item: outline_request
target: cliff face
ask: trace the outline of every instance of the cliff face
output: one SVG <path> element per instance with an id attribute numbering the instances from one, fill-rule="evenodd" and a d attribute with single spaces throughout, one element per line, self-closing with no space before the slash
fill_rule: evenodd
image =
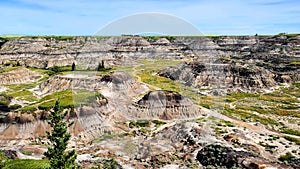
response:
<path id="1" fill-rule="evenodd" d="M 96 68 L 103 59 L 107 66 L 132 64 L 137 59 L 168 59 L 172 60 L 181 59 L 197 59 L 204 63 L 222 63 L 231 64 L 240 63 L 243 65 L 252 64 L 275 72 L 275 74 L 291 75 L 291 80 L 295 81 L 300 79 L 295 72 L 299 70 L 300 48 L 300 35 L 288 36 L 290 35 L 283 35 L 281 36 L 243 36 L 231 37 L 227 36 L 211 37 L 183 37 L 169 38 L 117 37 L 70 37 L 66 38 L 52 37 L 37 37 L 33 38 L 27 37 L 6 40 L 2 41 L 2 45 L 0 51 L 0 63 L 16 62 L 20 65 L 43 68 L 70 65 L 74 62 L 78 65 L 90 69 Z M 285 81 L 286 77 L 276 76 L 278 80 Z"/>

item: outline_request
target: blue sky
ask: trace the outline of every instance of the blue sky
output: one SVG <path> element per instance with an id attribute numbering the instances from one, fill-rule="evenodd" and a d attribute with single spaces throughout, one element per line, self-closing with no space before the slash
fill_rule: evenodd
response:
<path id="1" fill-rule="evenodd" d="M 300 33 L 300 0 L 181 0 L 111 0 L 107 1 L 101 0 L 6 0 L 0 0 L 0 15 L 1 19 L 0 34 L 41 35 L 93 35 L 108 24 L 120 18 L 134 14 L 146 12 L 159 12 L 174 15 L 186 20 L 194 25 L 204 34 L 235 35 L 273 34 L 277 34 L 282 32 L 289 33 Z"/>

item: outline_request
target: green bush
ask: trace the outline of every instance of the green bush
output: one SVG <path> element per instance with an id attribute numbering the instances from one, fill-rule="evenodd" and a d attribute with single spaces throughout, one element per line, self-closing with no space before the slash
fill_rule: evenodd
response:
<path id="1" fill-rule="evenodd" d="M 15 110 L 21 108 L 22 106 L 18 104 L 13 104 L 15 105 L 11 105 L 10 104 L 9 109 L 11 109 Z"/>
<path id="2" fill-rule="evenodd" d="M 5 154 L 1 149 L 0 152 L 0 168 L 3 168 L 5 165 L 8 159 Z"/>
<path id="3" fill-rule="evenodd" d="M 281 155 L 278 160 L 280 160 L 280 161 L 289 163 L 290 162 L 294 159 L 295 159 L 295 155 L 294 157 L 290 152 L 288 152 L 284 155 Z"/>
<path id="4" fill-rule="evenodd" d="M 146 120 L 138 120 L 136 121 L 130 121 L 129 126 L 130 128 L 139 127 L 149 127 L 150 125 L 150 121 Z"/>
<path id="5" fill-rule="evenodd" d="M 158 120 L 152 120 L 151 122 L 153 123 L 157 126 L 163 125 L 167 123 L 166 122 Z"/>

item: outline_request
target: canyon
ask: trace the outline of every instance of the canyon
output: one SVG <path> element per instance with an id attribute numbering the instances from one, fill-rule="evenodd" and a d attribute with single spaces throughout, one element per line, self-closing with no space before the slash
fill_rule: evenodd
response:
<path id="1" fill-rule="evenodd" d="M 166 37 L 138 36 L 104 37 L 97 36 L 83 37 L 61 36 L 0 38 L 0 149 L 6 152 L 15 151 L 19 158 L 41 158 L 46 145 L 45 133 L 51 129 L 46 122 L 56 99 L 60 99 L 64 111 L 68 111 L 67 121 L 75 122 L 68 131 L 73 135 L 69 148 L 75 148 L 78 153 L 78 162 L 85 168 L 97 166 L 97 162 L 113 158 L 121 168 L 249 168 L 300 168 L 300 153 L 299 149 L 300 135 L 300 34 L 283 34 L 271 36 L 232 36 Z M 25 149 L 30 151 L 29 155 L 24 154 Z M 76 70 L 72 69 L 72 64 L 76 65 Z"/>

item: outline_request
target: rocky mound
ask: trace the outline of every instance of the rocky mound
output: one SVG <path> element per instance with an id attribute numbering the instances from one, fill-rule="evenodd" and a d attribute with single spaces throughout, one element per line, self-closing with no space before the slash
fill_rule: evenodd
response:
<path id="1" fill-rule="evenodd" d="M 39 87 L 37 91 L 37 94 L 43 95 L 50 94 L 54 92 L 66 90 L 71 89 L 80 89 L 93 90 L 98 87 L 100 78 L 99 76 L 91 76 L 79 74 L 70 74 L 66 75 L 56 75 L 43 82 Z"/>
<path id="2" fill-rule="evenodd" d="M 213 63 L 191 62 L 187 63 L 182 63 L 175 67 L 170 67 L 160 71 L 158 74 L 165 77 L 175 80 L 183 84 L 199 88 L 210 89 L 223 89 L 229 91 L 227 92 L 240 90 L 245 91 L 259 91 L 273 87 L 277 86 L 280 81 L 285 77 L 285 82 L 293 82 L 293 77 L 287 75 L 283 76 L 273 71 L 252 64 L 240 63 L 231 64 Z"/>
<path id="3" fill-rule="evenodd" d="M 292 169 L 293 167 L 281 164 L 274 163 L 270 162 L 266 159 L 261 158 L 251 153 L 243 151 L 238 151 L 233 149 L 229 147 L 225 147 L 220 145 L 211 144 L 203 148 L 199 151 L 198 152 L 196 158 L 201 164 L 202 165 L 208 167 L 208 166 L 216 168 L 229 168 L 227 169 L 239 167 L 240 168 L 250 169 L 269 168 L 273 168 Z"/>
<path id="4" fill-rule="evenodd" d="M 136 105 L 140 110 L 139 114 L 141 114 L 137 116 L 157 118 L 167 120 L 179 118 L 187 118 L 196 117 L 199 113 L 200 115 L 200 109 L 192 103 L 192 101 L 175 92 L 159 90 L 160 91 L 152 91 L 148 93 L 141 99 L 136 103 Z"/>
<path id="5" fill-rule="evenodd" d="M 98 90 L 101 92 L 100 90 L 104 88 L 108 88 L 115 92 L 129 90 L 138 90 L 141 88 L 140 84 L 136 82 L 134 78 L 131 77 L 128 73 L 122 72 L 112 72 L 102 77 L 94 75 L 86 75 L 78 73 L 65 75 L 57 75 L 52 77 L 44 82 L 39 86 L 38 93 L 43 95 L 45 94 L 49 94 L 54 92 L 61 91 L 69 89 L 79 89 L 94 90 Z"/>
<path id="6" fill-rule="evenodd" d="M 26 83 L 30 83 L 36 81 L 43 76 L 39 73 L 22 67 L 23 68 L 18 68 L 14 70 L 6 72 L 0 73 L 0 84 L 2 85 L 19 84 Z"/>

